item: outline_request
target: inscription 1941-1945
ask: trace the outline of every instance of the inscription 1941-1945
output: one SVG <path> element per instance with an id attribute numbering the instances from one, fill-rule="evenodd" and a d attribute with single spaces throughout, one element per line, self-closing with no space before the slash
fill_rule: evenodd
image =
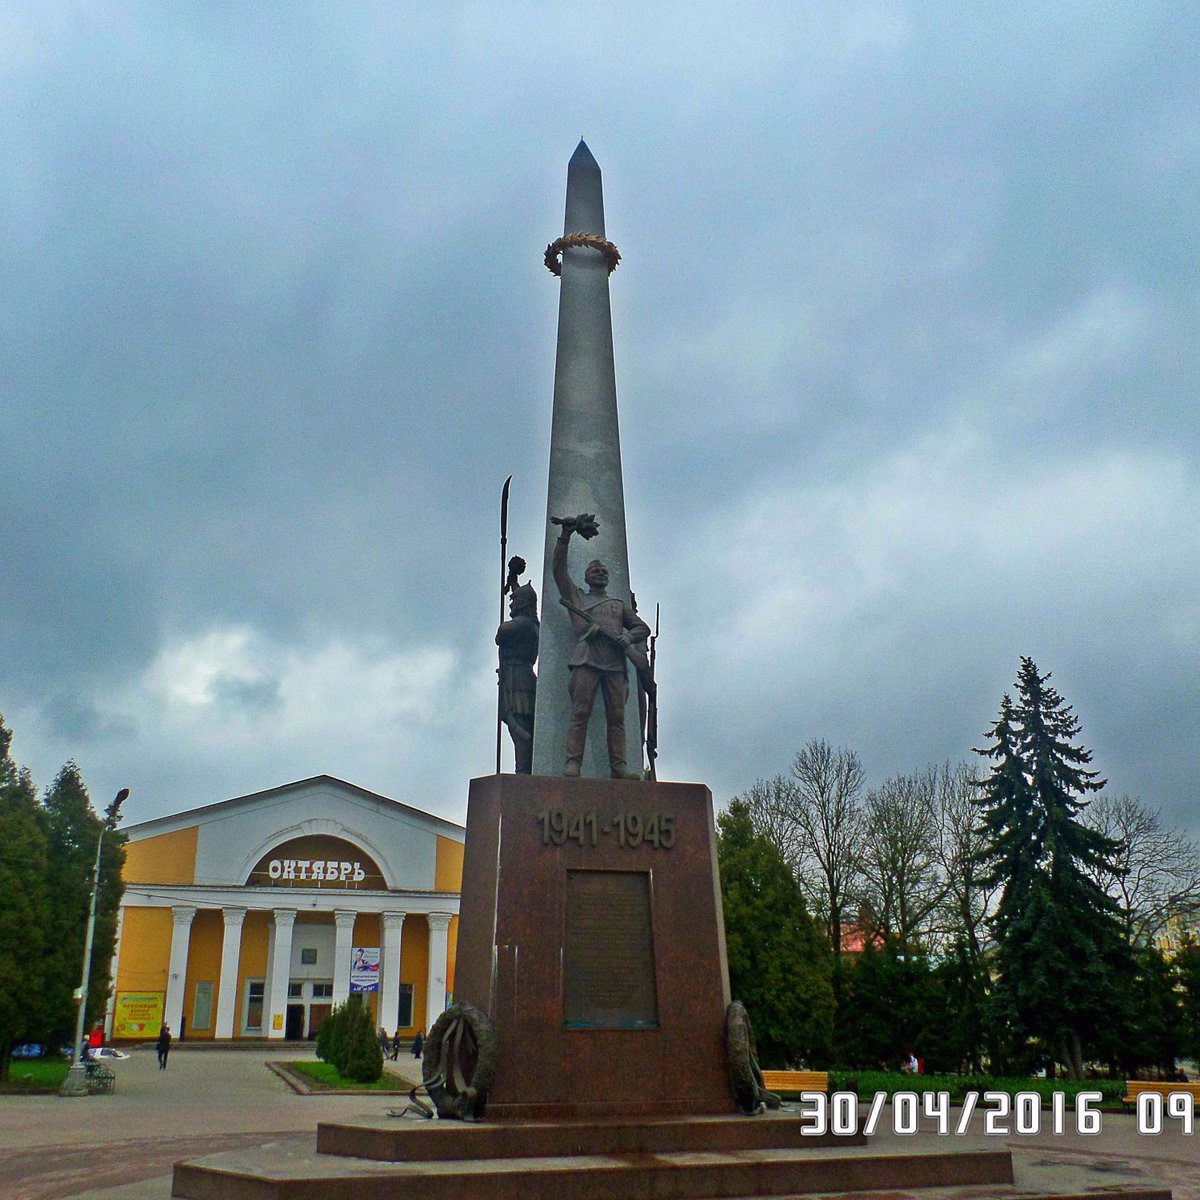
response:
<path id="1" fill-rule="evenodd" d="M 535 818 L 541 826 L 542 844 L 560 846 L 571 840 L 580 846 L 598 846 L 602 840 L 613 840 L 619 848 L 636 848 L 645 844 L 657 849 L 669 850 L 675 843 L 674 813 L 660 811 L 642 812 L 621 810 L 613 814 L 591 811 L 572 814 L 561 808 L 551 808 L 538 811 Z"/>

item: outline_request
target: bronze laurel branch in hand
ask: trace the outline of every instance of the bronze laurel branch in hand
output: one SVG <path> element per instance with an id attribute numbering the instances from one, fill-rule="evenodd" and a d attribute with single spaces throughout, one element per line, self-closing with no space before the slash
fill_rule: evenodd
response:
<path id="1" fill-rule="evenodd" d="M 590 539 L 598 535 L 599 529 L 595 514 L 582 513 L 574 517 L 551 517 L 551 523 L 561 526 L 563 530 L 568 536 L 572 533 L 577 532 L 585 539 Z"/>

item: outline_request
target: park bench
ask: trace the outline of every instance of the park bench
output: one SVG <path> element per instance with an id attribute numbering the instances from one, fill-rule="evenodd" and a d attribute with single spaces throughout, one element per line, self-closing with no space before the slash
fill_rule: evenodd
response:
<path id="1" fill-rule="evenodd" d="M 1194 1106 L 1200 1106 L 1200 1082 L 1180 1082 L 1169 1080 L 1155 1080 L 1151 1081 L 1129 1080 L 1126 1083 L 1126 1092 L 1121 1101 L 1126 1106 L 1136 1106 L 1138 1096 L 1143 1093 L 1157 1093 L 1165 1097 L 1171 1092 L 1186 1092 L 1192 1096 Z"/>
<path id="2" fill-rule="evenodd" d="M 110 1094 L 114 1091 L 115 1079 L 115 1073 L 109 1068 L 89 1060 L 85 1065 L 86 1080 L 88 1094 Z"/>
<path id="3" fill-rule="evenodd" d="M 763 1086 L 769 1091 L 775 1094 L 809 1092 L 829 1092 L 829 1072 L 790 1070 L 768 1070 L 763 1072 Z"/>

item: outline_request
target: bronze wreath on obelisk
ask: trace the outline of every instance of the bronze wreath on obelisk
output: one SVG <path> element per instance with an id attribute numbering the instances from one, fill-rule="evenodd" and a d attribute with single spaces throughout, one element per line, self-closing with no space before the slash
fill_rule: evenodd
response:
<path id="1" fill-rule="evenodd" d="M 609 275 L 615 270 L 621 258 L 619 251 L 613 243 L 597 235 L 583 232 L 574 232 L 559 238 L 546 247 L 544 259 L 546 267 L 556 276 L 561 276 L 561 268 L 560 255 L 565 248 L 588 247 L 600 251 L 607 259 Z"/>

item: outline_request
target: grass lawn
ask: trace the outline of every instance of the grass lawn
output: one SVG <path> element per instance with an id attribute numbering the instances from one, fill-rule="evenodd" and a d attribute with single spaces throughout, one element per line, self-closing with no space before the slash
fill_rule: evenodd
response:
<path id="1" fill-rule="evenodd" d="M 343 1078 L 333 1064 L 320 1061 L 301 1061 L 287 1061 L 282 1065 L 290 1072 L 300 1076 L 315 1090 L 327 1090 L 369 1092 L 388 1092 L 393 1093 L 406 1090 L 403 1081 L 385 1072 L 380 1079 L 372 1083 L 365 1083 Z"/>
<path id="2" fill-rule="evenodd" d="M 57 1058 L 13 1059 L 10 1064 L 10 1078 L 0 1083 L 0 1095 L 56 1093 L 65 1079 L 70 1065 L 65 1059 Z"/>

